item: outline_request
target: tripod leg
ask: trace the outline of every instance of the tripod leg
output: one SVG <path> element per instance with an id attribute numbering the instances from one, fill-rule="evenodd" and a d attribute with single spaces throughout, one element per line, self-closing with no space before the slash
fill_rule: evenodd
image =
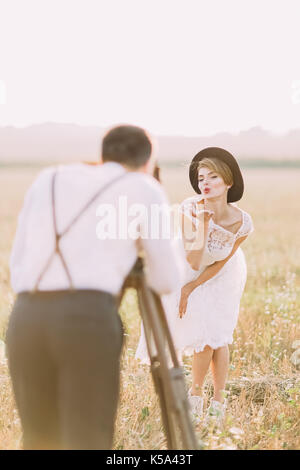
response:
<path id="1" fill-rule="evenodd" d="M 173 342 L 170 332 L 166 317 L 160 297 L 152 291 L 157 310 L 160 316 L 161 322 L 166 334 L 166 340 L 169 348 L 173 363 L 175 367 L 169 372 L 172 378 L 172 382 L 176 391 L 174 399 L 177 403 L 176 410 L 177 408 L 177 416 L 178 422 L 182 431 L 182 438 L 185 448 L 190 448 L 191 444 L 196 449 L 198 446 L 193 427 L 189 414 L 190 406 L 187 397 L 184 376 L 183 370 L 179 365 Z"/>
<path id="2" fill-rule="evenodd" d="M 165 393 L 165 390 L 163 382 L 161 379 L 160 374 L 159 365 L 155 366 L 157 367 L 152 368 L 152 374 L 156 392 L 159 398 L 162 418 L 163 425 L 167 439 L 167 443 L 168 449 L 175 449 L 176 447 L 175 443 L 176 439 L 172 426 L 170 422 L 170 414 L 168 410 L 168 405 Z"/>
<path id="3" fill-rule="evenodd" d="M 161 376 L 161 367 L 156 346 L 154 341 L 153 334 L 151 326 L 151 320 L 147 312 L 147 308 L 145 302 L 145 298 L 142 293 L 140 289 L 137 290 L 138 296 L 138 300 L 141 314 L 144 326 L 144 329 L 148 352 L 149 354 L 151 366 L 151 371 L 156 392 L 159 398 L 163 424 L 167 440 L 167 444 L 169 449 L 174 449 L 174 438 L 171 427 L 169 421 L 169 415 L 167 409 L 167 404 L 164 387 Z"/>
<path id="4" fill-rule="evenodd" d="M 198 445 L 188 412 L 189 407 L 186 396 L 184 378 L 183 372 L 179 366 L 171 336 L 168 327 L 163 309 L 157 300 L 154 293 L 148 289 L 145 283 L 138 290 L 138 295 L 141 313 L 144 324 L 144 328 L 154 382 L 160 399 L 163 422 L 167 438 L 169 449 L 178 449 L 181 441 L 184 449 L 197 449 Z M 170 357 L 175 365 L 172 369 L 169 366 L 166 351 L 170 352 Z M 181 439 L 178 438 L 178 430 L 180 431 Z"/>

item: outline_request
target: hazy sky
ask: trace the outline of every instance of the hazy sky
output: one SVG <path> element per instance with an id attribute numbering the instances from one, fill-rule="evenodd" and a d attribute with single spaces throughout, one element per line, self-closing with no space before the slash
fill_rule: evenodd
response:
<path id="1" fill-rule="evenodd" d="M 237 131 L 259 125 L 279 133 L 300 126 L 300 0 L 22 0 L 0 0 L 0 125 L 24 126 L 49 121 L 105 126 L 121 122 L 135 123 L 146 127 L 150 132 L 160 134 L 204 135 L 220 131 Z"/>

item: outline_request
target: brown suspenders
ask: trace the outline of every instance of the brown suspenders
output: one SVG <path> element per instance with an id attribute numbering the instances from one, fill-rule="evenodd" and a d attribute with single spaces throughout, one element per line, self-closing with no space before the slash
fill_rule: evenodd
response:
<path id="1" fill-rule="evenodd" d="M 70 286 L 70 290 L 74 289 L 72 278 L 64 257 L 59 245 L 61 238 L 68 233 L 73 226 L 83 214 L 90 206 L 106 189 L 119 180 L 124 177 L 127 173 L 121 175 L 106 184 L 100 189 L 96 193 L 84 206 L 80 211 L 71 221 L 63 231 L 59 234 L 57 230 L 56 206 L 55 203 L 55 189 L 57 178 L 58 170 L 56 170 L 53 175 L 52 179 L 51 190 L 52 214 L 53 221 L 53 225 L 55 237 L 55 245 L 53 253 L 51 254 L 37 280 L 33 291 L 37 291 L 40 283 L 46 272 L 50 266 L 56 254 L 59 256 L 67 276 Z"/>

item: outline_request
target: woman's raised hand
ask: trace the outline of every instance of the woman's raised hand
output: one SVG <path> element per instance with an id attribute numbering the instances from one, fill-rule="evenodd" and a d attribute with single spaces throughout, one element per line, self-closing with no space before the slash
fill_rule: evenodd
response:
<path id="1" fill-rule="evenodd" d="M 194 218 L 198 218 L 198 219 L 203 217 L 203 221 L 205 225 L 207 224 L 214 214 L 214 211 L 209 210 L 204 208 L 205 207 L 201 208 L 197 206 L 193 206 L 192 211 L 192 215 Z"/>

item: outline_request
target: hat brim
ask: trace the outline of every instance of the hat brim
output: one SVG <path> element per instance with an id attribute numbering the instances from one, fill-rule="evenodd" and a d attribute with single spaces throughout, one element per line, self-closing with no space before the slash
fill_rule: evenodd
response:
<path id="1" fill-rule="evenodd" d="M 189 176 L 191 184 L 196 193 L 201 194 L 201 192 L 198 186 L 198 166 L 199 162 L 205 158 L 217 158 L 221 160 L 228 165 L 231 170 L 233 177 L 234 182 L 232 186 L 228 191 L 227 196 L 227 202 L 235 202 L 241 199 L 244 191 L 244 184 L 242 175 L 238 164 L 236 160 L 231 153 L 221 148 L 217 147 L 209 147 L 202 150 L 195 155 L 190 165 L 189 172 Z"/>

